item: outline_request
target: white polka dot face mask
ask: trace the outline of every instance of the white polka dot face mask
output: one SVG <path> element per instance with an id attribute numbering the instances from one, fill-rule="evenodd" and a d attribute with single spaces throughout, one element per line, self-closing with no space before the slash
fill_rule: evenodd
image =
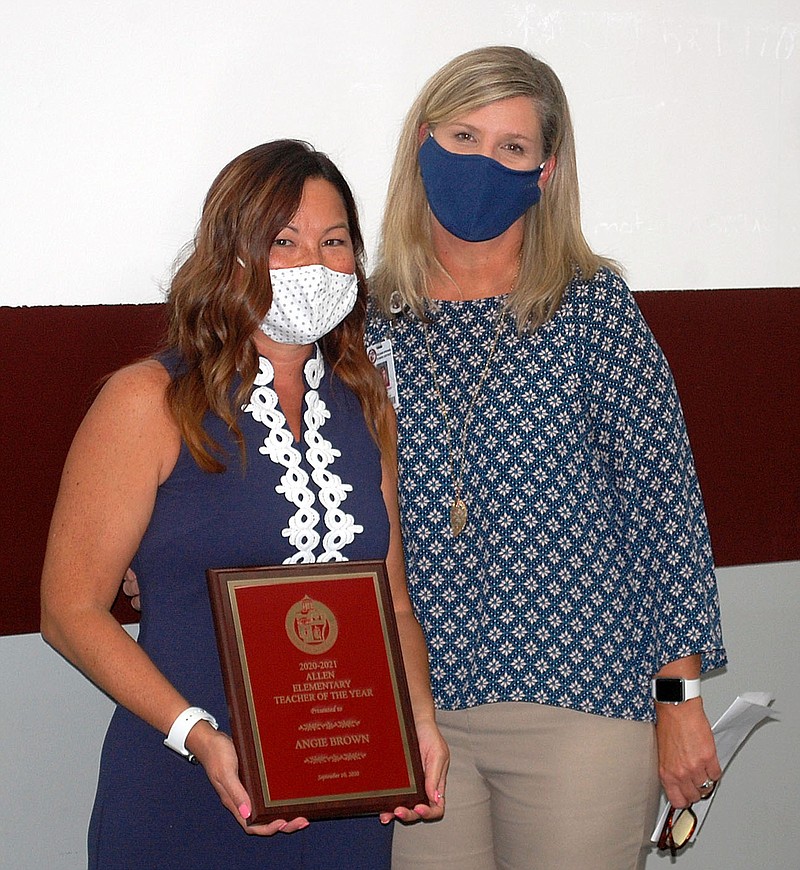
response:
<path id="1" fill-rule="evenodd" d="M 308 265 L 300 267 L 270 270 L 273 298 L 272 304 L 260 328 L 270 338 L 280 343 L 291 344 L 311 344 L 335 328 L 353 309 L 357 296 L 357 275 L 337 272 L 322 265 Z"/>

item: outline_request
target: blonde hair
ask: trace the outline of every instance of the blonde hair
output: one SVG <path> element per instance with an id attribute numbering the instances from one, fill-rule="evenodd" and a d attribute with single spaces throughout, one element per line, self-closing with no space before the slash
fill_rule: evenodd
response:
<path id="1" fill-rule="evenodd" d="M 381 377 L 366 355 L 363 338 L 367 304 L 367 284 L 364 271 L 364 246 L 354 199 L 348 184 L 329 158 L 303 141 L 279 140 L 258 146 L 236 157 L 218 174 L 207 195 L 191 251 L 174 275 L 167 300 L 168 325 L 167 345 L 180 353 L 180 365 L 167 390 L 167 403 L 197 464 L 207 472 L 224 472 L 222 449 L 202 425 L 208 410 L 225 421 L 245 460 L 243 437 L 238 422 L 239 410 L 248 396 L 258 370 L 258 354 L 253 339 L 272 302 L 268 254 L 277 235 L 289 223 L 299 207 L 306 180 L 319 177 L 334 185 L 342 199 L 347 215 L 358 280 L 358 297 L 351 314 L 318 342 L 325 361 L 358 398 L 368 426 L 381 450 L 392 456 L 394 447 L 385 387 Z"/>
<path id="2" fill-rule="evenodd" d="M 573 129 L 566 97 L 561 82 L 549 66 L 522 49 L 508 46 L 493 46 L 472 50 L 451 60 L 428 80 L 408 113 L 401 132 L 386 201 L 377 265 L 371 277 L 372 291 L 381 310 L 388 316 L 397 300 L 422 318 L 429 303 L 430 277 L 442 269 L 433 250 L 429 208 L 418 165 L 419 131 L 423 125 L 435 126 L 502 99 L 524 96 L 532 99 L 541 127 L 544 159 L 555 156 L 555 167 L 543 190 L 540 202 L 526 213 L 518 281 L 509 301 L 520 329 L 534 329 L 553 315 L 570 280 L 577 271 L 588 278 L 604 265 L 619 272 L 618 264 L 594 254 L 582 233 Z"/>

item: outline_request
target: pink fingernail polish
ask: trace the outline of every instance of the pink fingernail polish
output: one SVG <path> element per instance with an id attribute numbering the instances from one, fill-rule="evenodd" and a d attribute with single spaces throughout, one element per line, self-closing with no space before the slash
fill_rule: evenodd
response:
<path id="1" fill-rule="evenodd" d="M 245 819 L 249 818 L 251 812 L 250 808 L 246 803 L 242 803 L 239 807 L 238 810 L 242 818 Z"/>

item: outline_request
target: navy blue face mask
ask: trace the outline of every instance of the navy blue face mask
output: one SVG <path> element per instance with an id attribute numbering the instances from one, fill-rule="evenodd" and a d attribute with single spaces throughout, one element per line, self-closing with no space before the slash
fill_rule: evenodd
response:
<path id="1" fill-rule="evenodd" d="M 544 164 L 532 170 L 513 170 L 484 155 L 451 153 L 441 146 L 429 134 L 417 153 L 423 182 L 430 207 L 439 222 L 451 233 L 462 240 L 475 242 L 493 239 L 504 232 L 533 205 L 539 201 L 541 193 L 538 183 Z"/>

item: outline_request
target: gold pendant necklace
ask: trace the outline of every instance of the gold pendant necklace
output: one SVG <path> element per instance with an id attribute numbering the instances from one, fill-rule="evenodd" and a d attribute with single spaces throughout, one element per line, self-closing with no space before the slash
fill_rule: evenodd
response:
<path id="1" fill-rule="evenodd" d="M 462 495 L 462 491 L 466 460 L 466 445 L 469 426 L 476 403 L 485 381 L 504 325 L 507 308 L 506 303 L 502 303 L 497 315 L 495 332 L 487 358 L 477 384 L 471 395 L 468 407 L 463 419 L 459 455 L 455 457 L 453 447 L 450 422 L 439 384 L 435 361 L 432 353 L 427 323 L 422 323 L 427 353 L 434 386 L 445 427 L 449 469 L 454 489 L 454 499 L 450 508 L 450 525 L 453 536 L 457 537 L 465 528 L 468 517 L 468 509 Z"/>

